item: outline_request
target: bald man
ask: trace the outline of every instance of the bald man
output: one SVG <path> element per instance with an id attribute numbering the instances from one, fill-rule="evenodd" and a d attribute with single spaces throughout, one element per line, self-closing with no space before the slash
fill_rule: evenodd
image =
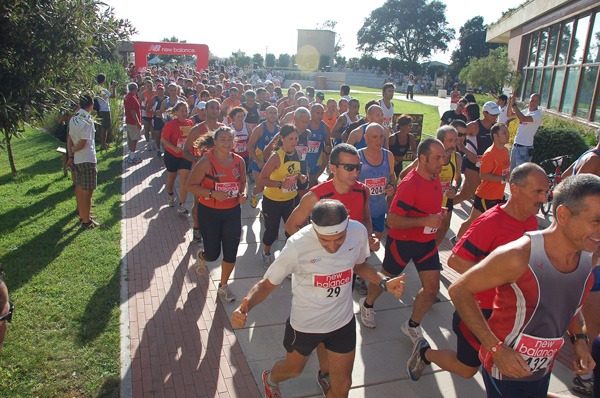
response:
<path id="1" fill-rule="evenodd" d="M 383 109 L 378 105 L 372 105 L 367 109 L 366 123 L 354 129 L 349 135 L 347 143 L 354 146 L 359 150 L 368 146 L 365 139 L 366 129 L 369 124 L 374 123 L 382 125 L 384 121 L 384 116 Z M 383 146 L 385 149 L 389 149 L 389 129 L 384 127 L 384 142 Z"/>

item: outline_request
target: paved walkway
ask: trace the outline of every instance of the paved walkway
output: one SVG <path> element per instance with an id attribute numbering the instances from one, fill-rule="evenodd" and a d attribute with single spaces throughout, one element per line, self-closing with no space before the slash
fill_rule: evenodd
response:
<path id="1" fill-rule="evenodd" d="M 124 216 L 124 259 L 127 269 L 122 292 L 123 310 L 122 397 L 262 397 L 261 372 L 283 357 L 285 352 L 281 344 L 285 321 L 289 315 L 291 297 L 289 280 L 285 281 L 269 298 L 250 313 L 247 326 L 240 330 L 233 330 L 230 323 L 230 315 L 240 302 L 226 303 L 217 298 L 216 289 L 220 275 L 219 262 L 208 263 L 209 273 L 201 277 L 194 272 L 192 266 L 199 247 L 191 241 L 191 217 L 182 216 L 166 205 L 167 197 L 164 186 L 166 175 L 162 159 L 152 157 L 154 153 L 143 152 L 143 163 L 125 167 L 123 188 Z M 404 397 L 445 397 L 484 396 L 482 379 L 478 374 L 471 380 L 466 380 L 435 367 L 429 368 L 419 382 L 412 382 L 406 375 L 405 364 L 412 347 L 411 341 L 400 333 L 399 326 L 410 316 L 415 294 L 421 286 L 413 266 L 407 268 L 407 289 L 401 301 L 385 294 L 377 301 L 377 329 L 366 329 L 357 321 L 358 341 L 350 397 L 371 397 L 394 396 L 401 390 Z M 260 263 L 259 246 L 262 225 L 257 211 L 247 204 L 243 206 L 243 236 L 230 286 L 240 301 L 254 283 L 261 279 L 264 271 Z M 434 305 L 422 322 L 428 339 L 436 348 L 455 348 L 455 339 L 450 327 L 453 308 L 446 289 L 457 276 L 451 269 L 443 270 L 440 302 Z M 282 391 L 285 397 L 320 397 L 315 376 L 319 366 L 314 353 L 301 377 L 282 383 Z M 568 368 L 557 361 L 550 387 L 551 392 L 567 392 L 572 377 Z M 470 205 L 460 205 L 455 212 L 449 236 L 469 214 Z M 383 248 L 368 259 L 373 266 L 380 267 L 383 254 Z M 450 252 L 450 244 L 446 241 L 439 249 L 444 264 Z M 274 245 L 276 255 L 284 244 L 280 238 Z M 355 293 L 354 313 L 359 313 L 358 297 Z M 567 364 L 569 352 L 565 350 L 560 359 Z M 192 204 L 191 194 L 186 202 L 189 210 Z"/>

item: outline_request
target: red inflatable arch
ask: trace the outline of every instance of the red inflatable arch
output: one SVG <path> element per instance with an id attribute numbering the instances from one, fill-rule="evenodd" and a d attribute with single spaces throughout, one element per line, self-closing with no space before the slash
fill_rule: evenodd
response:
<path id="1" fill-rule="evenodd" d="M 195 55 L 197 58 L 197 65 L 196 70 L 208 69 L 209 61 L 209 50 L 207 45 L 201 44 L 195 44 L 172 42 L 134 42 L 135 62 L 136 71 L 143 72 L 147 69 L 147 55 L 150 54 L 187 55 Z"/>

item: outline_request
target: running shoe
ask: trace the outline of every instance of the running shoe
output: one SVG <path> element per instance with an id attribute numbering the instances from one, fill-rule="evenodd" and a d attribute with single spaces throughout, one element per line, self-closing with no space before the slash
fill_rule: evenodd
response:
<path id="1" fill-rule="evenodd" d="M 198 229 L 193 229 L 193 241 L 197 243 L 202 243 L 202 238 L 201 231 Z"/>
<path id="2" fill-rule="evenodd" d="M 409 325 L 409 321 L 407 320 L 406 322 L 401 325 L 401 330 L 406 336 L 410 337 L 414 344 L 415 343 L 419 340 L 423 338 L 423 334 L 422 329 L 420 326 L 414 327 L 410 327 Z"/>
<path id="3" fill-rule="evenodd" d="M 251 197 L 250 204 L 252 208 L 256 208 L 258 203 L 258 195 L 253 193 L 252 192 Z"/>
<path id="4" fill-rule="evenodd" d="M 134 164 L 135 162 L 135 158 L 132 158 L 128 156 L 126 161 L 127 161 L 128 164 Z"/>
<path id="5" fill-rule="evenodd" d="M 229 288 L 228 284 L 222 284 L 218 289 L 218 295 L 222 297 L 225 301 L 230 302 L 235 301 L 236 299 L 235 295 L 233 294 Z"/>
<path id="6" fill-rule="evenodd" d="M 271 264 L 272 264 L 273 260 L 273 255 L 270 253 L 268 253 L 268 254 L 263 251 L 262 252 L 262 256 L 263 268 L 268 269 Z"/>
<path id="7" fill-rule="evenodd" d="M 424 360 L 421 356 L 421 350 L 426 347 L 428 348 L 430 347 L 428 343 L 424 338 L 420 338 L 415 342 L 412 353 L 407 362 L 407 373 L 412 380 L 415 381 L 419 380 L 423 371 L 427 365 Z"/>
<path id="8" fill-rule="evenodd" d="M 177 209 L 177 211 L 179 214 L 186 215 L 189 213 L 188 209 L 182 204 L 180 203 Z"/>
<path id="9" fill-rule="evenodd" d="M 317 382 L 322 391 L 324 397 L 326 396 L 328 391 L 329 391 L 330 385 L 329 375 L 328 373 L 324 375 L 322 374 L 320 370 L 318 372 L 317 378 Z"/>
<path id="10" fill-rule="evenodd" d="M 354 285 L 354 289 L 358 294 L 362 295 L 366 295 L 368 291 L 367 285 L 365 280 L 357 275 Z"/>
<path id="11" fill-rule="evenodd" d="M 361 310 L 360 317 L 361 321 L 363 325 L 369 328 L 376 328 L 375 316 L 375 312 L 373 308 L 369 308 L 365 307 L 366 296 L 359 300 L 360 312 Z"/>
<path id="12" fill-rule="evenodd" d="M 136 156 L 135 158 L 134 156 L 133 162 L 136 164 L 138 164 L 142 162 L 142 159 Z"/>
<path id="13" fill-rule="evenodd" d="M 197 274 L 201 275 L 205 274 L 207 270 L 206 261 L 203 254 L 203 250 L 198 253 L 198 258 L 195 264 L 194 263 L 194 268 Z"/>
<path id="14" fill-rule="evenodd" d="M 262 375 L 262 380 L 265 390 L 265 397 L 268 398 L 282 398 L 281 392 L 280 392 L 278 383 L 276 386 L 270 386 L 268 382 L 267 381 L 269 376 L 271 372 L 270 370 L 265 370 Z"/>
<path id="15" fill-rule="evenodd" d="M 594 379 L 590 379 L 586 380 L 582 379 L 578 374 L 572 379 L 571 389 L 576 392 L 588 395 L 592 395 L 594 386 Z"/>
<path id="16" fill-rule="evenodd" d="M 174 207 L 175 205 L 175 198 L 173 194 L 168 195 L 168 206 L 170 207 Z"/>

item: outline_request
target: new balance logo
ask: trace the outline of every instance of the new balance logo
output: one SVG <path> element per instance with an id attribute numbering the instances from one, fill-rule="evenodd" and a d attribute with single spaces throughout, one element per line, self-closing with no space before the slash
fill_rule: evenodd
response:
<path id="1" fill-rule="evenodd" d="M 161 49 L 161 45 L 157 44 L 156 45 L 152 45 L 150 46 L 148 51 L 152 52 L 153 51 L 160 51 Z"/>

